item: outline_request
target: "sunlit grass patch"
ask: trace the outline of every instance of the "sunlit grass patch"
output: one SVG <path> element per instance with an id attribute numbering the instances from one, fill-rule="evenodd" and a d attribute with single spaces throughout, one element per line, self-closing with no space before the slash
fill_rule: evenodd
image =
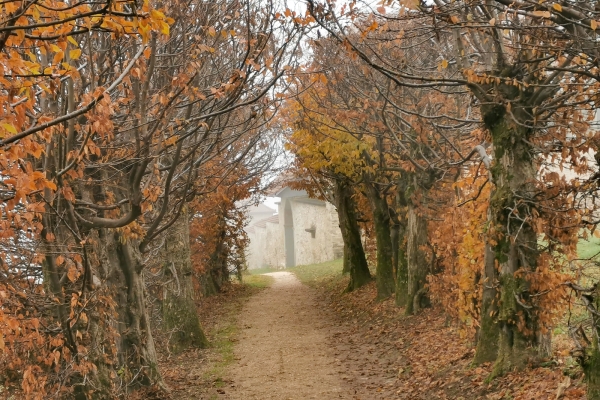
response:
<path id="1" fill-rule="evenodd" d="M 245 275 L 259 275 L 267 273 L 275 272 L 279 271 L 278 269 L 271 267 L 262 267 L 264 268 L 254 269 L 249 269 L 245 271 Z"/>
<path id="2" fill-rule="evenodd" d="M 600 251 L 600 238 L 590 235 L 589 239 L 583 239 L 578 242 L 577 249 L 578 257 L 583 259 L 587 259 L 591 257 L 596 256 Z"/>
<path id="3" fill-rule="evenodd" d="M 263 275 L 257 275 L 251 274 L 253 275 L 244 275 L 242 279 L 243 283 L 249 286 L 257 288 L 265 288 L 271 286 L 273 279 L 271 276 Z"/>
<path id="4" fill-rule="evenodd" d="M 317 264 L 304 265 L 288 268 L 285 270 L 295 274 L 301 282 L 311 286 L 317 286 L 324 282 L 333 278 L 340 277 L 342 276 L 343 262 L 342 258 L 335 260 Z"/>

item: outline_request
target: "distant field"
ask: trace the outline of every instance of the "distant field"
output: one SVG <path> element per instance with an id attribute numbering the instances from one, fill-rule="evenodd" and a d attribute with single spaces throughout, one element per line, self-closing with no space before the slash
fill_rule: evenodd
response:
<path id="1" fill-rule="evenodd" d="M 596 255 L 600 252 L 600 238 L 591 235 L 587 240 L 582 240 L 579 242 L 577 248 L 579 258 L 589 258 Z"/>

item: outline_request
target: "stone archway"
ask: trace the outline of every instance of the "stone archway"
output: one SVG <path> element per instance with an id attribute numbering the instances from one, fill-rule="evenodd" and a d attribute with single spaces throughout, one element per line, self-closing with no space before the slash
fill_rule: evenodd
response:
<path id="1" fill-rule="evenodd" d="M 285 261 L 285 267 L 292 267 L 296 265 L 295 248 L 294 228 L 293 219 L 293 215 L 291 206 L 291 202 L 288 198 L 284 202 L 284 216 L 283 220 L 284 230 Z"/>

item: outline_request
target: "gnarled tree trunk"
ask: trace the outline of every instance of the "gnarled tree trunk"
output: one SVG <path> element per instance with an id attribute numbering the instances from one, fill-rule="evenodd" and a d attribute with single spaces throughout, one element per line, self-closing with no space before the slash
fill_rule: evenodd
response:
<path id="1" fill-rule="evenodd" d="M 215 228 L 215 235 L 216 245 L 208 261 L 206 271 L 199 277 L 203 295 L 207 297 L 219 293 L 223 284 L 229 280 L 229 272 L 227 268 L 227 244 L 225 243 L 226 235 L 226 231 L 224 226 L 225 222 L 223 220 L 222 224 L 218 224 Z"/>
<path id="2" fill-rule="evenodd" d="M 406 227 L 400 223 L 394 226 L 394 230 L 391 232 L 397 231 L 392 235 L 392 239 L 396 248 L 394 259 L 394 264 L 396 271 L 395 305 L 402 307 L 406 307 L 409 298 L 408 289 L 408 275 L 407 241 L 406 238 Z"/>
<path id="3" fill-rule="evenodd" d="M 496 360 L 498 351 L 499 326 L 496 319 L 498 312 L 498 275 L 495 264 L 494 253 L 491 244 L 486 244 L 484 258 L 484 271 L 482 283 L 483 289 L 480 313 L 480 326 L 478 330 L 477 345 L 474 361 L 474 364 L 480 364 L 486 362 L 492 362 Z M 488 211 L 488 222 L 490 219 L 490 214 Z"/>
<path id="4" fill-rule="evenodd" d="M 393 224 L 391 232 L 393 251 L 393 265 L 396 275 L 395 302 L 396 306 L 406 307 L 408 296 L 408 268 L 406 231 L 407 233 L 407 218 L 406 211 L 408 203 L 407 200 L 407 182 L 410 175 L 406 173 L 402 173 L 398 179 L 397 183 L 396 202 L 396 209 L 392 215 Z"/>
<path id="5" fill-rule="evenodd" d="M 163 323 L 162 328 L 169 334 L 169 348 L 174 353 L 178 353 L 191 347 L 205 348 L 208 342 L 200 324 L 196 308 L 192 275 L 188 213 L 186 208 L 178 219 L 166 233 L 164 244 L 161 253 L 164 260 L 164 274 L 167 280 L 163 286 L 163 298 L 161 304 Z"/>
<path id="6" fill-rule="evenodd" d="M 577 358 L 584 371 L 587 384 L 587 400 L 600 400 L 600 344 L 598 339 L 600 336 L 600 322 L 597 317 L 591 313 L 590 317 L 592 321 L 592 342 L 590 346 L 582 349 L 583 353 Z M 593 303 L 589 307 L 593 313 L 600 309 L 600 285 L 596 285 L 590 294 L 593 299 Z"/>
<path id="7" fill-rule="evenodd" d="M 415 204 L 409 201 L 407 217 L 407 253 L 408 275 L 408 289 L 406 299 L 406 307 L 405 311 L 407 315 L 417 313 L 419 309 L 428 304 L 425 288 L 426 279 L 430 268 L 427 255 L 423 248 L 428 242 L 427 220 L 417 209 Z"/>
<path id="8" fill-rule="evenodd" d="M 141 255 L 135 242 L 125 238 L 119 233 L 108 229 L 100 238 L 100 244 L 103 248 L 104 254 L 101 260 L 107 263 L 107 272 L 106 283 L 112 292 L 118 314 L 117 331 L 119 335 L 117 343 L 118 359 L 119 363 L 117 370 L 122 375 L 122 379 L 134 388 L 156 384 L 165 387 L 158 369 L 157 358 L 150 322 L 146 307 L 144 281 L 142 271 Z"/>
<path id="9" fill-rule="evenodd" d="M 532 272 L 536 269 L 538 256 L 537 243 L 537 235 L 531 223 L 531 212 L 527 201 L 535 194 L 534 181 L 536 177 L 532 150 L 525 140 L 529 137 L 530 131 L 525 127 L 515 125 L 514 118 L 527 121 L 526 115 L 519 115 L 524 110 L 513 108 L 513 116 L 508 116 L 503 106 L 498 105 L 482 109 L 484 120 L 492 135 L 495 156 L 491 172 L 496 187 L 490 202 L 491 222 L 488 232 L 489 238 L 494 244 L 492 248 L 499 271 L 500 294 L 497 319 L 500 331 L 498 346 L 498 354 L 492 376 L 500 375 L 511 369 L 525 367 L 529 360 L 538 356 L 540 348 L 540 330 L 536 310 L 531 309 L 529 298 L 529 284 L 525 278 L 526 272 Z"/>
<path id="10" fill-rule="evenodd" d="M 344 269 L 347 269 L 350 275 L 350 280 L 346 290 L 348 292 L 359 288 L 371 280 L 372 278 L 369 270 L 361 240 L 360 231 L 356 217 L 355 205 L 352 196 L 352 190 L 348 183 L 341 180 L 335 180 L 335 197 L 336 205 L 340 227 L 344 244 Z"/>
<path id="11" fill-rule="evenodd" d="M 371 180 L 365 179 L 366 194 L 371 206 L 373 214 L 373 222 L 376 235 L 377 247 L 376 285 L 379 300 L 387 298 L 393 294 L 395 290 L 395 283 L 393 266 L 392 261 L 392 243 L 391 236 L 389 207 L 385 199 Z"/>

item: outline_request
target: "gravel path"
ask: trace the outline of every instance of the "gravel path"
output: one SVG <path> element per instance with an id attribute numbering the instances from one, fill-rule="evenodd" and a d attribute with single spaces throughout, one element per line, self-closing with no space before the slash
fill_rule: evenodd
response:
<path id="1" fill-rule="evenodd" d="M 330 342 L 331 320 L 324 314 L 309 288 L 301 284 L 293 274 L 288 272 L 278 272 L 269 274 L 275 280 L 271 287 L 252 297 L 245 306 L 240 317 L 241 334 L 234 350 L 236 362 L 231 368 L 228 375 L 232 382 L 231 386 L 226 389 L 226 397 L 230 399 L 276 399 L 280 400 L 293 399 L 352 399 L 351 390 L 342 378 L 339 360 L 335 358 Z"/>

